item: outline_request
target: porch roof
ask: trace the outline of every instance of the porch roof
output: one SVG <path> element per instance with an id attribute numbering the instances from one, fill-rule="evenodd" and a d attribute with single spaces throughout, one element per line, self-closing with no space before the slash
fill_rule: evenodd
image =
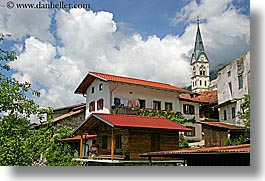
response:
<path id="1" fill-rule="evenodd" d="M 61 141 L 70 141 L 81 140 L 81 136 L 75 136 L 73 137 L 72 137 L 61 139 Z M 86 139 L 87 140 L 92 139 L 97 137 L 97 135 L 84 135 L 83 134 L 82 139 Z"/>
<path id="2" fill-rule="evenodd" d="M 232 130 L 245 130 L 245 128 L 241 126 L 236 126 L 238 125 L 231 124 L 220 122 L 199 122 L 199 123 L 215 127 L 216 127 Z"/>
<path id="3" fill-rule="evenodd" d="M 191 130 L 187 128 L 178 123 L 176 123 L 164 118 L 158 118 L 143 116 L 128 115 L 116 114 L 92 113 L 74 132 L 75 133 L 84 133 L 90 126 L 95 125 L 96 121 L 100 121 L 105 123 L 112 127 L 126 127 L 137 128 L 156 129 L 174 130 L 179 131 L 189 131 Z"/>

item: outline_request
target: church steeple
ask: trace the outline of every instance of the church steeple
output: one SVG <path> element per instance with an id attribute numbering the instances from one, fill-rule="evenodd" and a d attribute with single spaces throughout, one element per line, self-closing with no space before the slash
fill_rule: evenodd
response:
<path id="1" fill-rule="evenodd" d="M 204 52 L 204 48 L 201 34 L 199 26 L 199 19 L 197 19 L 197 30 L 195 43 L 194 50 L 194 55 L 196 60 L 198 60 L 199 57 L 202 52 Z"/>
<path id="2" fill-rule="evenodd" d="M 199 19 L 197 19 L 197 29 L 195 43 L 194 50 L 192 54 L 191 61 L 191 69 L 192 73 L 191 78 L 191 87 L 193 92 L 197 92 L 206 91 L 208 90 L 210 84 L 209 67 L 209 63 L 208 58 L 205 52 L 201 34 L 199 24 Z"/>

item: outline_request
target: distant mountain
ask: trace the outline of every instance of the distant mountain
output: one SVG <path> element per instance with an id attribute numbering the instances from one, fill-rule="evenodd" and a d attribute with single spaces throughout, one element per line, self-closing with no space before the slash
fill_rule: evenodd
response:
<path id="1" fill-rule="evenodd" d="M 184 87 L 183 88 L 183 89 L 191 91 L 191 85 L 188 86 Z"/>
<path id="2" fill-rule="evenodd" d="M 212 69 L 210 71 L 210 80 L 213 80 L 217 78 L 218 72 L 228 65 L 229 64 L 220 64 L 218 65 Z"/>

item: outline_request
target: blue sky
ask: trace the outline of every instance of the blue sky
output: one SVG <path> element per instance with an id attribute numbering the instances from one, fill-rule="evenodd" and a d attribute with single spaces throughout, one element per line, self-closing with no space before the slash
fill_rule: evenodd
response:
<path id="1" fill-rule="evenodd" d="M 132 1 L 126 0 L 79 0 L 75 1 L 65 0 L 64 3 L 90 3 L 91 9 L 70 9 L 63 10 L 41 9 L 9 9 L 3 6 L 9 0 L 1 0 L 0 15 L 0 32 L 12 34 L 11 38 L 1 43 L 1 47 L 17 51 L 18 59 L 11 64 L 12 70 L 8 75 L 14 77 L 20 81 L 27 81 L 32 83 L 33 87 L 42 93 L 41 99 L 36 99 L 37 103 L 45 107 L 50 106 L 57 107 L 85 101 L 82 97 L 73 94 L 74 90 L 89 71 L 96 71 L 168 83 L 181 87 L 188 86 L 190 82 L 190 67 L 189 63 L 194 44 L 197 26 L 196 21 L 198 15 L 200 19 L 200 26 L 206 52 L 210 62 L 210 66 L 212 70 L 221 65 L 226 64 L 242 55 L 249 50 L 250 42 L 250 5 L 248 0 L 225 0 L 221 1 L 203 0 L 199 1 L 185 0 L 136 0 Z M 15 3 L 38 3 L 38 0 L 14 0 Z"/>

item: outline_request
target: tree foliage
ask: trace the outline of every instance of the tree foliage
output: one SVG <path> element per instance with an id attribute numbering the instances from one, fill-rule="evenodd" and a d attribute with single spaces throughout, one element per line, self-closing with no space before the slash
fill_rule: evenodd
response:
<path id="1" fill-rule="evenodd" d="M 226 139 L 225 144 L 224 142 L 224 146 L 237 145 L 243 144 L 246 140 L 246 137 L 244 135 L 240 135 L 239 137 L 232 139 L 230 138 Z"/>
<path id="2" fill-rule="evenodd" d="M 184 149 L 191 148 L 191 147 L 188 142 L 181 133 L 179 141 L 179 149 Z"/>
<path id="3" fill-rule="evenodd" d="M 138 111 L 138 115 L 143 116 L 154 117 L 161 118 L 165 118 L 170 120 L 174 122 L 179 122 L 177 123 L 183 124 L 187 122 L 195 123 L 196 121 L 194 116 L 192 119 L 187 119 L 183 116 L 181 112 L 170 111 L 166 111 L 152 110 L 139 109 Z"/>
<path id="4" fill-rule="evenodd" d="M 241 110 L 243 111 L 239 112 L 238 113 L 239 117 L 244 123 L 246 129 L 249 130 L 250 128 L 250 94 L 245 94 L 243 100 L 243 102 L 241 104 Z"/>
<path id="5" fill-rule="evenodd" d="M 7 166 L 27 166 L 40 164 L 51 165 L 77 165 L 77 163 L 73 161 L 73 155 L 71 154 L 71 150 L 63 150 L 63 144 L 59 139 L 69 136 L 73 132 L 68 128 L 66 127 L 60 130 L 56 134 L 54 131 L 54 125 L 50 122 L 41 125 L 36 129 L 31 129 L 30 124 L 30 116 L 33 114 L 37 114 L 39 119 L 42 119 L 44 113 L 50 112 L 50 109 L 43 109 L 31 99 L 29 99 L 27 95 L 40 97 L 40 93 L 31 88 L 31 84 L 27 82 L 23 83 L 18 82 L 16 79 L 6 76 L 4 72 L 6 72 L 10 70 L 9 62 L 16 60 L 16 55 L 14 51 L 8 51 L 0 48 L 0 127 L 0 165 Z M 41 162 L 40 157 L 41 155 L 45 155 L 46 162 Z M 5 36 L 0 33 L 0 43 L 4 40 Z"/>

